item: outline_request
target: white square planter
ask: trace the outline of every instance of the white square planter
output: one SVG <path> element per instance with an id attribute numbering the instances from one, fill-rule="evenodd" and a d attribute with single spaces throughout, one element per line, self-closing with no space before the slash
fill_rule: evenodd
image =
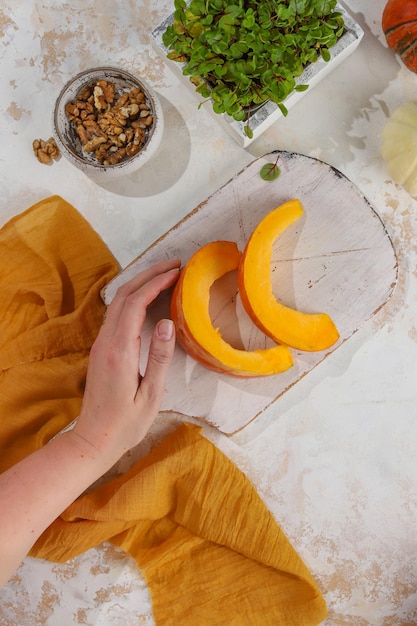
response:
<path id="1" fill-rule="evenodd" d="M 345 26 L 345 33 L 330 50 L 331 58 L 327 63 L 321 58 L 316 62 L 309 65 L 298 79 L 297 83 L 310 85 L 306 91 L 291 93 L 284 101 L 285 105 L 288 110 L 334 69 L 356 49 L 364 34 L 362 29 L 344 7 L 337 5 L 337 10 L 343 14 Z M 250 126 L 253 132 L 253 138 L 248 138 L 243 130 L 245 123 L 236 121 L 226 114 L 216 114 L 212 109 L 211 102 L 205 105 L 214 117 L 239 144 L 246 147 L 264 132 L 278 119 L 282 116 L 281 110 L 275 103 L 268 101 L 250 116 Z M 183 64 L 167 59 L 168 50 L 162 42 L 162 36 L 166 29 L 173 21 L 173 13 L 156 28 L 151 32 L 151 39 L 155 47 L 169 65 L 192 91 L 196 96 L 200 97 L 188 77 L 182 74 Z"/>

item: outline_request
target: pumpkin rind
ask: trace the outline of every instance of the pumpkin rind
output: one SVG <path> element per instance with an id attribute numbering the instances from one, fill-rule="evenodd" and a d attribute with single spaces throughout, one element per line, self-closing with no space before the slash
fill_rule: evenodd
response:
<path id="1" fill-rule="evenodd" d="M 337 329 L 330 316 L 325 313 L 309 314 L 288 307 L 277 301 L 273 293 L 270 272 L 272 249 L 276 237 L 280 234 L 303 214 L 303 209 L 299 199 L 293 199 L 281 205 L 266 215 L 253 232 L 242 255 L 238 273 L 238 282 L 240 295 L 244 308 L 257 326 L 267 335 L 275 341 L 303 351 L 318 351 L 326 349 L 333 345 L 339 337 Z"/>
<path id="2" fill-rule="evenodd" d="M 237 269 L 241 255 L 235 243 L 224 241 L 215 241 L 204 246 L 193 255 L 182 270 L 172 295 L 170 313 L 176 327 L 178 342 L 188 354 L 205 366 L 218 372 L 240 377 L 251 377 L 273 375 L 287 370 L 294 363 L 288 347 L 280 345 L 262 350 L 247 351 L 234 348 L 223 339 L 218 330 L 213 327 L 209 312 L 210 289 L 214 282 L 229 272 Z"/>
<path id="3" fill-rule="evenodd" d="M 399 56 L 405 65 L 410 71 L 417 72 L 417 0 L 388 0 L 382 15 L 382 28 L 385 35 L 388 46 Z"/>

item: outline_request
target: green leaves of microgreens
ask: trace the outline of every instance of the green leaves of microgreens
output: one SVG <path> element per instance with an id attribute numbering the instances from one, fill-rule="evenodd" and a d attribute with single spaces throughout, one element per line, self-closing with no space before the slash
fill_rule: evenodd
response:
<path id="1" fill-rule="evenodd" d="M 252 132 L 249 127 L 250 115 L 254 105 L 270 100 L 276 103 L 285 116 L 288 111 L 283 103 L 290 93 L 307 89 L 308 85 L 297 84 L 297 79 L 308 64 L 313 63 L 321 56 L 327 62 L 330 58 L 330 49 L 342 34 L 344 26 L 342 15 L 335 10 L 337 0 L 192 0 L 188 6 L 184 0 L 174 0 L 174 21 L 163 34 L 163 43 L 169 49 L 168 58 L 184 63 L 183 73 L 195 84 L 197 92 L 205 98 L 211 97 L 215 113 L 225 113 L 238 121 L 246 120 L 245 131 L 250 137 Z"/>
<path id="2" fill-rule="evenodd" d="M 281 171 L 278 165 L 278 160 L 279 162 L 280 155 L 278 155 L 274 163 L 267 163 L 262 166 L 259 173 L 261 178 L 265 181 L 271 182 L 279 177 L 281 173 Z"/>

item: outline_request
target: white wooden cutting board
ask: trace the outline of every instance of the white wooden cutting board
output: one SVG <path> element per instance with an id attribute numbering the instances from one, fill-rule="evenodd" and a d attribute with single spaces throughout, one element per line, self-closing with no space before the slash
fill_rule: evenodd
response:
<path id="1" fill-rule="evenodd" d="M 316 353 L 293 352 L 294 366 L 285 373 L 265 378 L 241 379 L 215 373 L 198 364 L 178 346 L 171 366 L 162 410 L 170 410 L 204 420 L 228 435 L 241 429 L 261 413 L 350 336 L 388 301 L 397 280 L 397 259 L 391 240 L 383 224 L 364 196 L 343 174 L 321 161 L 295 153 L 274 152 L 257 159 L 211 196 L 145 251 L 103 290 L 103 301 L 110 303 L 118 286 L 136 273 L 161 259 L 179 257 L 184 264 L 195 251 L 208 242 L 220 239 L 235 241 L 242 250 L 253 229 L 267 213 L 286 200 L 299 198 L 306 214 L 282 234 L 275 242 L 271 273 L 276 297 L 285 304 L 307 312 L 326 312 L 331 315 L 340 333 L 340 340 L 329 350 Z M 268 339 L 254 327 L 243 310 L 237 292 L 235 276 L 231 275 L 219 284 L 211 308 L 212 316 L 225 338 L 240 347 L 251 349 L 273 345 Z M 165 293 L 150 309 L 142 337 L 145 359 L 153 326 L 158 319 L 169 315 L 169 293 Z M 264 163 L 273 163 L 278 155 L 281 174 L 274 182 L 264 182 L 258 173 Z"/>

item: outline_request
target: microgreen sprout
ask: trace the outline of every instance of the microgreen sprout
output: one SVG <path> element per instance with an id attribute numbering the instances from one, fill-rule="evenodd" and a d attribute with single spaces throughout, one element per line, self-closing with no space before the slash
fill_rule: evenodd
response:
<path id="1" fill-rule="evenodd" d="M 274 163 L 267 163 L 263 165 L 260 171 L 260 175 L 263 180 L 271 182 L 280 176 L 281 171 L 278 165 L 278 160 L 279 162 L 280 155 L 278 154 L 276 159 Z"/>

